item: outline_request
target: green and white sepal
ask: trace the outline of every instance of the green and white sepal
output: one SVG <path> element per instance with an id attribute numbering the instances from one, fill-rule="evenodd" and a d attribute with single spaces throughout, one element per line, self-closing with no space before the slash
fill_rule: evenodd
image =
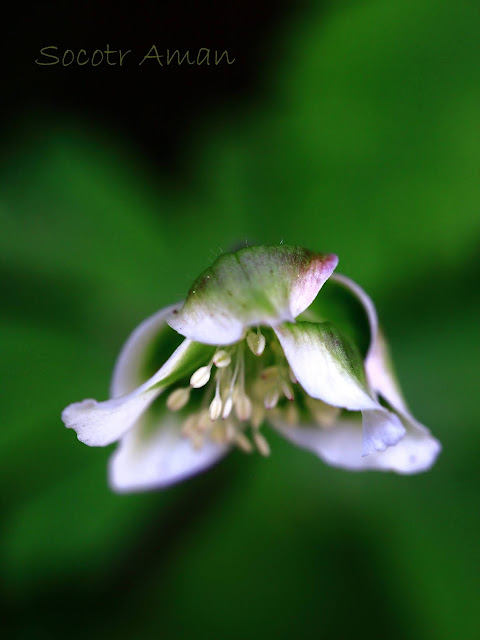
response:
<path id="1" fill-rule="evenodd" d="M 233 344 L 244 338 L 247 328 L 260 325 L 276 326 L 286 321 L 293 321 L 312 303 L 326 280 L 330 277 L 338 262 L 337 256 L 330 254 L 320 254 L 296 247 L 280 246 L 255 246 L 242 249 L 234 253 L 221 255 L 210 268 L 203 272 L 190 289 L 184 305 L 180 310 L 174 310 L 168 320 L 168 324 L 179 333 L 190 339 L 206 344 L 225 345 Z"/>

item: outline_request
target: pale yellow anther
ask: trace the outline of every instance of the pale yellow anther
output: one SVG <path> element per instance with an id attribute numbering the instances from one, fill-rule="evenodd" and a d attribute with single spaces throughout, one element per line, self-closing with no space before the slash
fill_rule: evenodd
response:
<path id="1" fill-rule="evenodd" d="M 267 441 L 263 435 L 260 432 L 256 431 L 253 434 L 254 442 L 260 454 L 266 457 L 270 455 L 270 447 Z"/>
<path id="2" fill-rule="evenodd" d="M 262 370 L 260 366 L 254 367 L 249 360 L 245 361 L 245 344 L 242 340 L 237 346 L 218 349 L 208 363 L 195 371 L 190 378 L 190 387 L 197 388 L 204 387 L 209 381 L 214 370 L 215 392 L 213 399 L 211 385 L 207 388 L 201 410 L 197 410 L 183 425 L 182 433 L 189 437 L 194 448 L 199 449 L 207 439 L 220 444 L 233 444 L 248 453 L 257 450 L 263 456 L 270 456 L 270 445 L 260 430 L 266 414 L 274 420 L 278 420 L 293 426 L 299 424 L 300 414 L 294 400 L 293 385 L 297 380 L 287 362 L 279 344 L 274 339 L 270 345 L 274 354 L 273 364 Z M 324 428 L 334 421 L 338 410 L 316 400 L 308 407 L 315 418 Z M 166 402 L 170 410 L 177 411 L 183 408 L 189 400 L 191 388 L 181 388 L 172 392 Z M 246 343 L 254 355 L 261 355 L 267 346 L 265 338 L 258 329 L 247 332 Z M 251 434 L 246 435 L 244 428 L 247 421 L 251 426 Z M 285 404 L 283 397 L 291 401 Z"/>
<path id="3" fill-rule="evenodd" d="M 191 387 L 196 388 L 200 388 L 206 385 L 210 378 L 212 365 L 211 364 L 206 366 L 200 367 L 198 370 L 194 372 L 190 379 L 190 383 Z"/>
<path id="4" fill-rule="evenodd" d="M 226 438 L 228 442 L 232 442 L 236 437 L 237 433 L 237 429 L 235 425 L 232 421 L 228 420 L 225 424 L 225 428 Z"/>
<path id="5" fill-rule="evenodd" d="M 249 420 L 252 414 L 252 404 L 249 397 L 247 396 L 245 392 L 241 391 L 236 396 L 234 405 L 235 409 L 235 413 L 238 419 L 243 422 Z"/>
<path id="6" fill-rule="evenodd" d="M 251 426 L 258 429 L 263 422 L 265 415 L 265 409 L 263 405 L 257 402 L 254 402 L 252 410 L 252 415 L 250 420 Z"/>
<path id="7" fill-rule="evenodd" d="M 204 433 L 208 431 L 211 427 L 211 422 L 209 412 L 207 409 L 204 409 L 199 412 L 198 417 L 198 422 L 197 427 L 199 432 Z"/>
<path id="8" fill-rule="evenodd" d="M 266 368 L 261 372 L 261 379 L 267 381 L 275 379 L 279 375 L 279 371 L 277 366 L 270 366 Z"/>
<path id="9" fill-rule="evenodd" d="M 248 331 L 246 338 L 247 344 L 250 349 L 254 355 L 259 356 L 263 353 L 266 343 L 265 337 L 260 332 Z"/>
<path id="10" fill-rule="evenodd" d="M 223 368 L 229 366 L 231 362 L 231 356 L 226 350 L 221 350 L 216 352 L 213 358 L 213 362 L 217 368 Z"/>
<path id="11" fill-rule="evenodd" d="M 340 408 L 335 406 L 329 405 L 318 399 L 315 399 L 308 396 L 306 398 L 306 404 L 317 424 L 326 429 L 333 427 L 340 413 Z"/>
<path id="12" fill-rule="evenodd" d="M 214 422 L 220 418 L 222 411 L 222 401 L 219 393 L 217 393 L 213 399 L 209 407 L 209 414 L 210 420 Z"/>
<path id="13" fill-rule="evenodd" d="M 299 424 L 299 412 L 297 407 L 295 403 L 289 403 L 286 408 L 286 411 L 285 415 L 286 421 L 289 426 L 295 426 Z"/>
<path id="14" fill-rule="evenodd" d="M 178 388 L 171 392 L 168 397 L 166 403 L 167 408 L 171 411 L 178 411 L 182 409 L 188 402 L 190 394 L 190 388 Z"/>
<path id="15" fill-rule="evenodd" d="M 230 392 L 225 400 L 223 407 L 222 416 L 224 420 L 228 418 L 232 410 L 233 406 L 233 398 L 231 393 Z"/>
<path id="16" fill-rule="evenodd" d="M 253 450 L 253 447 L 251 443 L 242 431 L 237 431 L 234 438 L 235 444 L 245 452 L 250 454 Z"/>
<path id="17" fill-rule="evenodd" d="M 291 387 L 287 382 L 283 382 L 282 387 L 283 392 L 285 397 L 290 401 L 293 401 L 294 397 L 294 395 L 293 391 Z"/>
<path id="18" fill-rule="evenodd" d="M 209 435 L 212 441 L 221 444 L 226 444 L 227 440 L 225 427 L 223 423 L 218 423 L 218 422 L 213 425 Z"/>
<path id="19" fill-rule="evenodd" d="M 191 437 L 191 441 L 194 449 L 197 450 L 201 449 L 203 447 L 205 440 L 203 434 L 199 433 L 194 433 Z"/>
<path id="20" fill-rule="evenodd" d="M 189 437 L 195 432 L 197 424 L 197 414 L 192 414 L 187 418 L 183 424 L 181 431 L 182 435 Z"/>
<path id="21" fill-rule="evenodd" d="M 279 389 L 275 388 L 271 390 L 265 395 L 264 401 L 264 405 L 267 410 L 272 409 L 276 406 L 279 399 Z"/>

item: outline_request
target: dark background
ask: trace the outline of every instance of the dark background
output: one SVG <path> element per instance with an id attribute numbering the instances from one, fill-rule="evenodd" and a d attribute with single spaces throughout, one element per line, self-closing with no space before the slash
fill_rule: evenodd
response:
<path id="1" fill-rule="evenodd" d="M 451 639 L 479 637 L 480 561 L 478 359 L 480 189 L 480 8 L 474 1 L 350 1 L 335 3 L 155 3 L 14 5 L 5 16 L 0 59 L 2 64 L 0 193 L 2 312 L 0 343 L 3 372 L 0 442 L 2 497 L 0 557 L 2 624 L 8 638 L 78 637 L 241 638 L 342 637 Z M 210 472 L 163 492 L 125 496 L 112 495 L 106 484 L 106 464 L 113 448 L 92 449 L 80 444 L 59 420 L 63 406 L 86 397 L 106 398 L 113 361 L 128 333 L 151 312 L 182 298 L 193 280 L 220 251 L 243 241 L 297 244 L 340 255 L 339 271 L 359 281 L 374 298 L 391 344 L 399 376 L 413 412 L 443 444 L 443 452 L 432 471 L 412 478 L 374 472 L 355 474 L 330 468 L 313 456 L 269 435 L 274 455 L 266 460 L 234 453 Z M 155 62 L 120 67 L 40 67 L 34 63 L 42 46 L 131 49 L 138 57 L 156 43 L 159 49 L 227 49 L 236 62 L 228 67 L 157 67 Z"/>
<path id="2" fill-rule="evenodd" d="M 261 64 L 271 46 L 272 32 L 293 15 L 298 15 L 305 3 L 265 2 L 171 2 L 114 3 L 82 2 L 68 3 L 41 3 L 27 8 L 19 4 L 9 8 L 10 15 L 2 38 L 2 133 L 8 132 L 12 119 L 35 112 L 41 117 L 54 118 L 60 114 L 71 113 L 88 122 L 94 122 L 104 131 L 114 134 L 123 133 L 156 165 L 169 172 L 181 171 L 182 141 L 189 127 L 212 108 L 261 98 L 265 88 L 260 75 Z M 82 62 L 97 49 L 105 52 L 108 43 L 110 50 L 132 51 L 125 56 L 121 67 L 119 54 L 110 54 L 108 64 L 106 54 L 99 65 L 70 63 L 71 53 L 62 61 L 63 54 L 68 48 L 76 54 L 83 48 Z M 211 64 L 197 65 L 166 63 L 166 49 L 172 54 L 177 48 L 182 56 L 190 50 L 190 60 L 195 60 L 201 47 L 211 48 Z M 153 44 L 163 56 L 161 66 L 153 58 L 140 63 Z M 219 55 L 226 49 L 233 64 L 214 64 L 216 49 Z M 61 59 L 58 63 L 42 66 L 35 63 L 54 63 L 55 59 L 40 55 L 41 49 L 53 45 L 59 49 L 45 52 Z M 101 59 L 97 53 L 95 64 Z"/>

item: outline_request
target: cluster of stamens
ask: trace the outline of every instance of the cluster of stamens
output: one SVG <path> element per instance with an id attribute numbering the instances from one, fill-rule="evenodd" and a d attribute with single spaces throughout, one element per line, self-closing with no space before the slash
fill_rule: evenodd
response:
<path id="1" fill-rule="evenodd" d="M 184 409 L 191 399 L 192 390 L 205 388 L 200 407 L 193 411 L 183 423 L 182 433 L 189 438 L 195 448 L 201 448 L 207 438 L 221 444 L 233 444 L 249 454 L 255 449 L 264 456 L 268 456 L 270 452 L 269 444 L 260 430 L 267 412 L 281 413 L 287 425 L 296 426 L 299 422 L 299 411 L 295 404 L 293 386 L 297 383 L 278 342 L 274 338 L 268 346 L 271 351 L 268 366 L 264 366 L 265 358 L 259 357 L 264 354 L 267 343 L 264 335 L 258 330 L 248 332 L 244 341 L 232 346 L 218 349 L 208 363 L 195 371 L 191 376 L 189 386 L 177 388 L 167 398 L 167 409 L 175 412 Z M 309 398 L 309 410 L 316 421 L 324 427 L 328 427 L 332 415 L 329 407 L 320 401 Z M 246 359 L 250 359 L 248 381 L 246 375 Z M 249 352 L 258 357 L 252 359 Z M 250 438 L 246 435 L 249 426 Z"/>

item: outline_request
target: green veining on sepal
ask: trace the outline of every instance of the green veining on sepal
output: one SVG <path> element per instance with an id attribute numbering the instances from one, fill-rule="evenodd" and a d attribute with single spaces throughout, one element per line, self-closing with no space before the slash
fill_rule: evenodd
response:
<path id="1" fill-rule="evenodd" d="M 216 333 L 224 345 L 242 338 L 244 328 L 258 324 L 274 325 L 286 321 L 292 321 L 311 303 L 326 280 L 332 273 L 338 261 L 337 257 L 331 254 L 322 254 L 298 247 L 279 245 L 245 247 L 236 252 L 219 256 L 212 266 L 207 269 L 196 279 L 187 296 L 184 306 L 178 311 L 174 312 L 168 321 L 171 326 L 180 333 L 195 340 L 214 343 Z"/>
<path id="2" fill-rule="evenodd" d="M 286 323 L 285 326 L 291 333 L 296 341 L 301 342 L 305 342 L 310 341 L 313 345 L 321 345 L 346 373 L 352 376 L 364 387 L 367 392 L 367 383 L 361 355 L 359 350 L 355 343 L 350 340 L 331 322 L 312 322 L 302 321 L 294 323 Z"/>
<path id="3" fill-rule="evenodd" d="M 288 300 L 292 279 L 308 269 L 315 254 L 309 250 L 287 246 L 255 246 L 243 248 L 234 253 L 220 255 L 212 266 L 205 270 L 195 281 L 188 294 L 184 309 L 195 303 L 199 297 L 203 297 L 207 305 L 210 301 L 214 308 L 218 300 L 238 317 L 245 316 L 251 309 L 268 316 L 277 313 L 279 303 L 285 304 Z"/>

